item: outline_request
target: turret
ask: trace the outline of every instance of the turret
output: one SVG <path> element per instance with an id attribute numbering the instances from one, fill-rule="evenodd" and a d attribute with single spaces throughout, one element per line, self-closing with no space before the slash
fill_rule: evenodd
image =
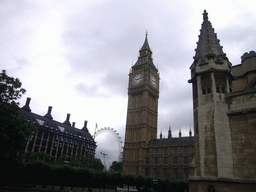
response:
<path id="1" fill-rule="evenodd" d="M 193 89 L 194 126 L 195 150 L 195 155 L 196 171 L 195 176 L 207 177 L 208 178 L 225 177 L 231 174 L 232 167 L 231 148 L 231 140 L 228 117 L 225 115 L 228 109 L 225 97 L 226 93 L 230 92 L 231 89 L 233 76 L 231 74 L 231 64 L 223 51 L 216 34 L 208 18 L 208 13 L 204 10 L 202 27 L 200 31 L 199 39 L 195 51 L 194 61 L 190 68 L 191 70 L 191 78 L 188 82 L 192 83 Z"/>
<path id="2" fill-rule="evenodd" d="M 172 126 L 169 126 L 168 135 L 168 139 L 171 139 L 172 138 L 171 127 Z"/>

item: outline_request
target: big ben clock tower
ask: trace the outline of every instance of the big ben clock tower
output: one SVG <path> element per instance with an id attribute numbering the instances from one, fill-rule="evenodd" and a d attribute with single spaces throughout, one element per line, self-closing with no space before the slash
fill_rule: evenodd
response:
<path id="1" fill-rule="evenodd" d="M 145 174 L 144 165 L 145 147 L 147 142 L 152 139 L 157 139 L 157 129 L 158 109 L 159 87 L 159 74 L 157 69 L 153 63 L 152 52 L 149 46 L 146 33 L 145 41 L 139 52 L 139 56 L 137 62 L 132 66 L 131 71 L 129 75 L 128 98 L 127 120 L 126 124 L 125 141 L 124 149 L 123 166 L 123 173 L 141 174 Z"/>

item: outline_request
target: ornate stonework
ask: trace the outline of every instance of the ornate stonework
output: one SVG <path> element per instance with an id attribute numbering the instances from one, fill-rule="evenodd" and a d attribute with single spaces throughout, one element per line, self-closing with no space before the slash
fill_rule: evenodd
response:
<path id="1" fill-rule="evenodd" d="M 217 191 L 256 191 L 256 165 L 255 161 L 256 157 L 256 143 L 254 137 L 256 133 L 256 90 L 255 86 L 256 82 L 256 61 L 255 52 L 245 53 L 242 57 L 242 64 L 232 67 L 225 53 L 223 52 L 216 35 L 209 21 L 205 10 L 202 17 L 204 18 L 193 64 L 191 66 L 191 80 L 189 80 L 193 87 L 194 115 L 195 149 L 195 163 L 191 166 L 190 179 L 190 192 Z"/>

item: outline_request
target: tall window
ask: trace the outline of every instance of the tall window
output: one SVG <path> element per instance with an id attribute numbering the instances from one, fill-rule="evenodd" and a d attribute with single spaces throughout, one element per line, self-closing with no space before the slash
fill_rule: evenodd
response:
<path id="1" fill-rule="evenodd" d="M 208 188 L 208 192 L 215 192 L 215 190 L 213 186 L 211 184 Z"/>
<path id="2" fill-rule="evenodd" d="M 150 169 L 149 168 L 145 168 L 145 175 L 148 176 L 150 175 Z"/>
<path id="3" fill-rule="evenodd" d="M 176 146 L 174 149 L 173 147 L 173 152 L 174 154 L 178 153 L 178 148 Z"/>
<path id="4" fill-rule="evenodd" d="M 184 168 L 184 175 L 185 179 L 187 179 L 189 174 L 188 173 L 188 168 Z"/>
<path id="5" fill-rule="evenodd" d="M 184 153 L 188 153 L 188 147 L 184 147 Z"/>
<path id="6" fill-rule="evenodd" d="M 158 164 L 158 157 L 154 157 L 154 164 Z"/>
<path id="7" fill-rule="evenodd" d="M 164 177 L 168 177 L 168 171 L 167 173 L 168 169 L 166 167 L 165 169 L 164 167 L 163 172 Z"/>
<path id="8" fill-rule="evenodd" d="M 176 156 L 177 157 L 173 157 L 173 164 L 178 164 L 178 157 Z"/>
<path id="9" fill-rule="evenodd" d="M 188 164 L 189 163 L 189 159 L 188 156 L 184 156 L 184 164 Z"/>
<path id="10" fill-rule="evenodd" d="M 144 163 L 149 164 L 149 157 L 146 157 L 146 162 Z"/>
<path id="11" fill-rule="evenodd" d="M 164 157 L 164 164 L 168 164 L 168 157 Z"/>
<path id="12" fill-rule="evenodd" d="M 168 148 L 164 148 L 164 154 L 167 154 L 168 152 Z"/>
<path id="13" fill-rule="evenodd" d="M 178 177 L 178 168 L 174 168 L 173 171 L 173 176 L 176 180 Z"/>
<path id="14" fill-rule="evenodd" d="M 158 148 L 155 149 L 155 154 L 158 154 Z"/>
<path id="15" fill-rule="evenodd" d="M 154 175 L 157 176 L 158 176 L 158 168 L 154 168 Z"/>

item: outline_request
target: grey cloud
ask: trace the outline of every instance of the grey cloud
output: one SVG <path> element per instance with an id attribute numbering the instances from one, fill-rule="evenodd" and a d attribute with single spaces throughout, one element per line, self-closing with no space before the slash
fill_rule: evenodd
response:
<path id="1" fill-rule="evenodd" d="M 75 85 L 75 90 L 80 94 L 90 97 L 105 97 L 103 98 L 109 97 L 109 93 L 101 91 L 100 90 L 98 86 L 94 85 L 90 86 L 84 83 L 81 82 Z"/>
<path id="2" fill-rule="evenodd" d="M 102 79 L 102 83 L 104 87 L 105 86 L 109 88 L 109 92 L 111 92 L 111 94 L 118 95 L 124 97 L 128 96 L 127 95 L 128 79 L 128 75 L 127 75 L 123 73 L 114 72 L 110 72 Z"/>

